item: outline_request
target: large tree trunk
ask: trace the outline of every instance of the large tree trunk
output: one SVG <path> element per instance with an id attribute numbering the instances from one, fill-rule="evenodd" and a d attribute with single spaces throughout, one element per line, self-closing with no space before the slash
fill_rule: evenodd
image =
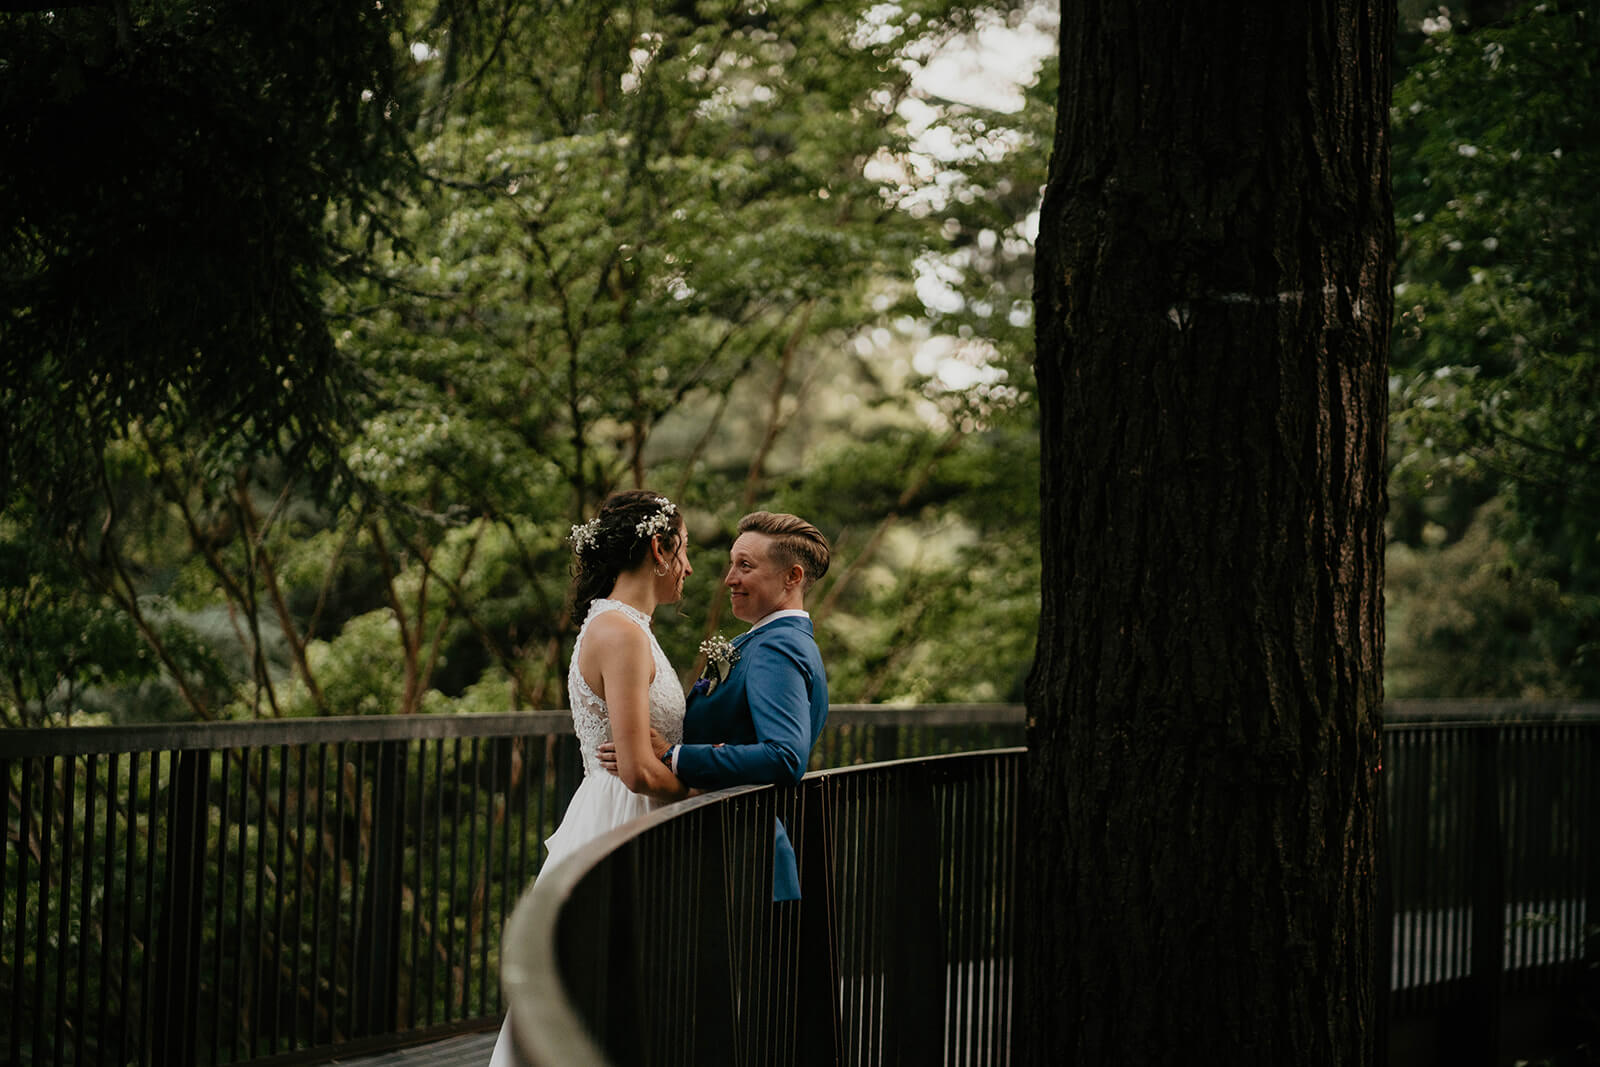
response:
<path id="1" fill-rule="evenodd" d="M 1385 413 L 1392 240 L 1386 135 L 1393 3 L 1342 0 L 1306 5 L 1269 0 L 1163 5 L 1077 0 L 1062 5 L 1060 112 L 1038 243 L 1036 360 L 1043 435 L 1043 604 L 1036 663 L 1029 679 L 1020 1043 L 1022 1063 L 1296 1065 L 1370 1063 L 1378 1008 L 1374 858 L 1379 807 Z"/>

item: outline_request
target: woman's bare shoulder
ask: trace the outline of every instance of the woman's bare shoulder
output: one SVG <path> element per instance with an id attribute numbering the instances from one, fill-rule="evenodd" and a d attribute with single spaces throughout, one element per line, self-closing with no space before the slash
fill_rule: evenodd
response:
<path id="1" fill-rule="evenodd" d="M 642 627 L 619 611 L 607 611 L 590 620 L 584 640 L 585 648 L 594 647 L 595 651 L 623 653 L 641 651 L 648 655 L 649 647 L 648 637 Z"/>

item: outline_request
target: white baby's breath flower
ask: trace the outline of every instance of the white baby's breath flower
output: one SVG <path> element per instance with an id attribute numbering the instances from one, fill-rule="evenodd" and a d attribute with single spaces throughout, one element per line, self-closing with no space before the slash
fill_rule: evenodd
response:
<path id="1" fill-rule="evenodd" d="M 581 525 L 572 525 L 569 539 L 573 545 L 574 551 L 580 555 L 596 543 L 600 520 L 596 517 Z"/>
<path id="2" fill-rule="evenodd" d="M 636 524 L 636 533 L 643 537 L 652 537 L 669 529 L 671 525 L 671 517 L 677 513 L 676 506 L 668 499 L 664 497 L 658 497 L 655 501 L 659 508 L 654 514 Z"/>
<path id="3" fill-rule="evenodd" d="M 706 666 L 700 678 L 694 685 L 692 691 L 697 694 L 708 695 L 722 682 L 726 680 L 734 664 L 739 660 L 739 650 L 727 638 L 717 635 L 703 641 L 699 647 L 700 654 L 706 659 Z"/>

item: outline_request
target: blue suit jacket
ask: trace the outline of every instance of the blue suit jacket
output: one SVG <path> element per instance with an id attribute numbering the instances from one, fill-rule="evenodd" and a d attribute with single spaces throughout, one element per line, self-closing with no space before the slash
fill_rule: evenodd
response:
<path id="1" fill-rule="evenodd" d="M 805 773 L 812 749 L 826 721 L 828 706 L 827 680 L 809 617 L 788 616 L 773 620 L 732 640 L 739 655 L 726 679 L 708 693 L 692 691 L 687 702 L 683 743 L 677 752 L 676 773 L 685 784 L 707 790 L 747 784 L 797 785 Z M 773 900 L 778 901 L 800 898 L 795 854 L 780 820 L 776 828 Z"/>
<path id="2" fill-rule="evenodd" d="M 808 617 L 790 616 L 777 619 L 732 640 L 740 654 L 726 679 L 708 694 L 690 692 L 684 724 L 684 742 L 677 755 L 677 775 L 685 784 L 707 790 L 747 784 L 797 784 L 804 775 L 812 749 L 824 725 L 828 710 L 827 679 Z"/>

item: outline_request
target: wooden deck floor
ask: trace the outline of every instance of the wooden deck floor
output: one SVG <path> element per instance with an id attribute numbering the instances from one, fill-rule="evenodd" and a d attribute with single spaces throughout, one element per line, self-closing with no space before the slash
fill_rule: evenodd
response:
<path id="1" fill-rule="evenodd" d="M 497 1030 L 461 1035 L 393 1051 L 355 1055 L 341 1055 L 322 1062 L 340 1067 L 487 1067 L 498 1034 Z"/>

